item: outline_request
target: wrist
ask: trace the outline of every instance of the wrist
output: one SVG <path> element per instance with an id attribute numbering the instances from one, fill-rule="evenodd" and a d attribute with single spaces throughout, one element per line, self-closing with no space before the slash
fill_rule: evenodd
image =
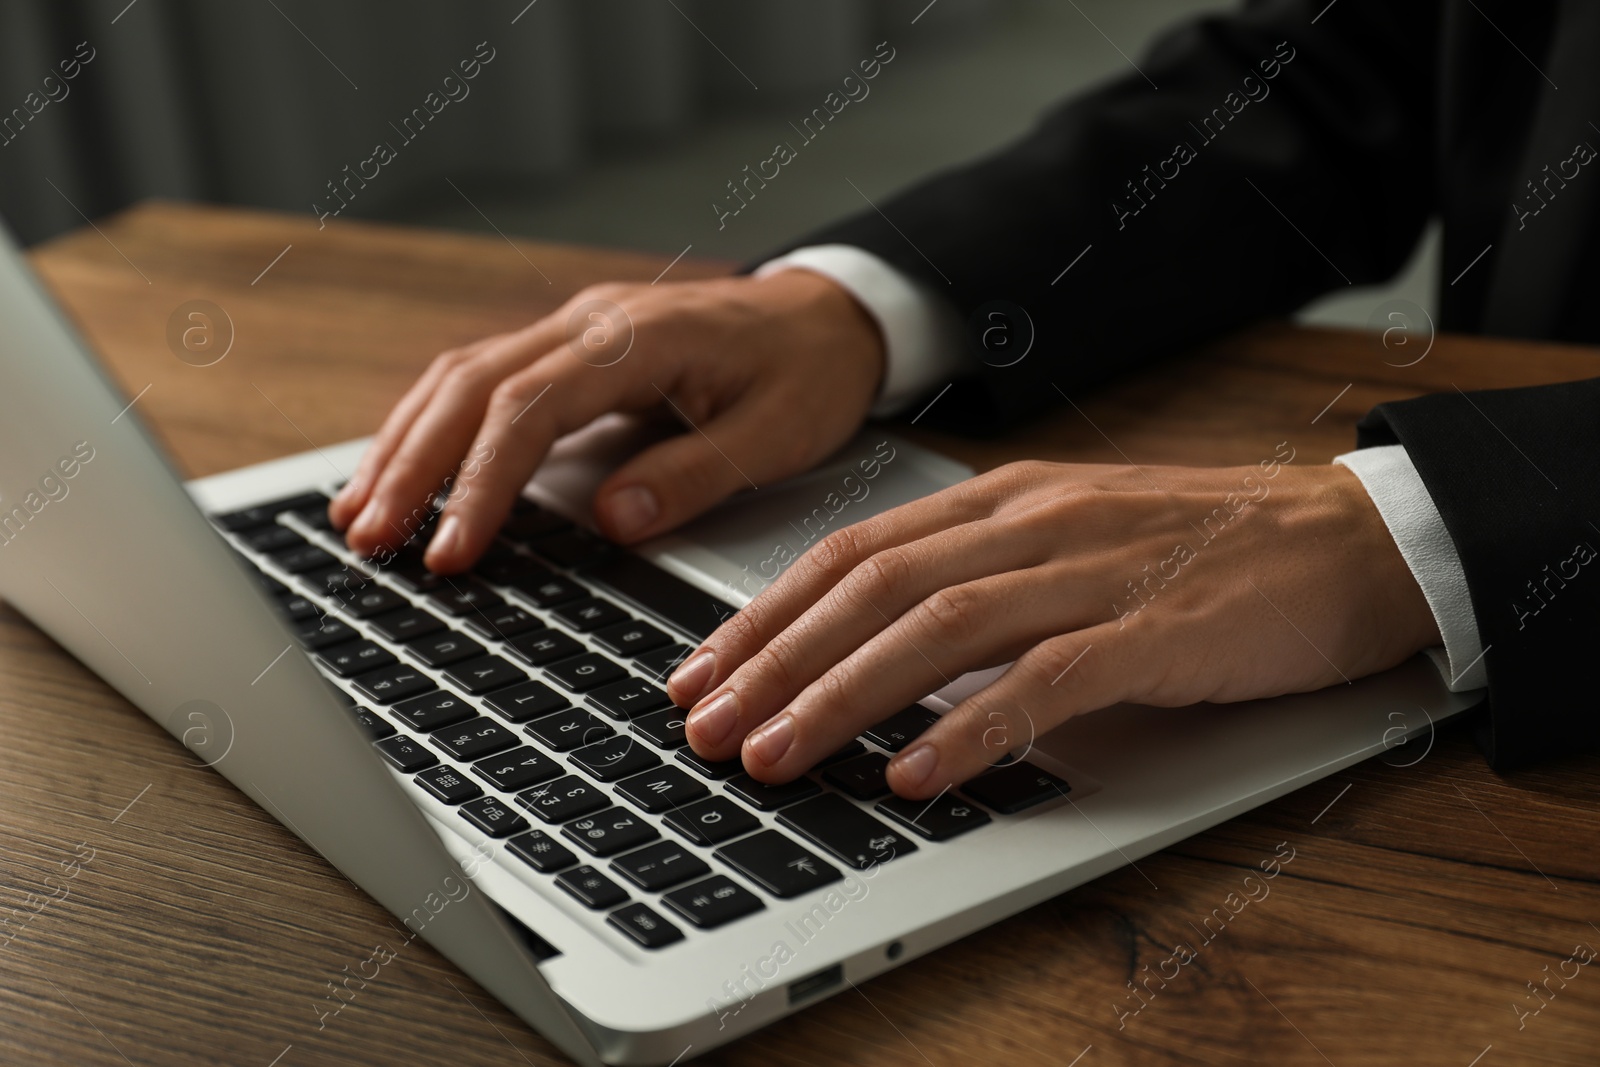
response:
<path id="1" fill-rule="evenodd" d="M 750 280 L 750 284 L 786 312 L 804 333 L 813 334 L 817 342 L 848 351 L 868 369 L 871 382 L 870 396 L 879 396 L 887 371 L 887 343 L 878 321 L 849 290 L 824 274 L 799 266 L 776 271 Z"/>
<path id="2" fill-rule="evenodd" d="M 1353 471 L 1341 464 L 1320 468 L 1327 472 L 1327 484 L 1341 511 L 1354 519 L 1354 537 L 1351 553 L 1355 563 L 1366 572 L 1365 587 L 1373 593 L 1375 621 L 1410 653 L 1441 645 L 1443 640 L 1438 623 L 1421 587 L 1367 489 Z"/>

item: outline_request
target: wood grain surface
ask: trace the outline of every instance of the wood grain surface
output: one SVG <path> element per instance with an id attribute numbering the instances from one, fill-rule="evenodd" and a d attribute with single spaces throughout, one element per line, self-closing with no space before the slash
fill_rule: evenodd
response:
<path id="1" fill-rule="evenodd" d="M 1457 727 L 1340 773 L 829 1000 L 700 1061 L 719 1064 L 868 1065 L 1469 1064 L 1596 1064 L 1600 1025 L 1600 969 L 1569 962 L 1578 946 L 1600 947 L 1600 759 L 1586 755 L 1513 776 L 1493 775 Z M 110 1065 L 556 1064 L 551 1046 L 419 941 L 319 1030 L 317 1010 L 329 982 L 395 935 L 395 920 L 10 608 L 0 606 L 0 839 L 4 868 L 0 957 L 0 1063 Z M 368 433 L 430 357 L 448 346 L 526 323 L 593 280 L 655 277 L 668 262 L 660 257 L 357 224 L 153 202 L 45 245 L 32 259 L 87 334 L 187 476 L 207 474 Z M 1591 377 L 1597 356 L 1589 350 L 1445 337 L 1410 368 L 1364 335 L 1275 326 L 1243 335 L 1078 397 L 1001 441 L 971 442 L 914 431 L 921 441 L 984 468 L 1023 456 L 1139 463 L 1252 463 L 1288 439 L 1304 462 L 1321 462 L 1352 445 L 1354 420 L 1376 401 L 1420 392 Z M 222 362 L 202 369 L 176 360 L 165 342 L 169 314 L 188 299 L 212 300 L 232 318 L 236 342 Z M 1196 931 L 1281 846 L 1294 852 L 1265 897 L 1242 908 L 1208 944 Z M 683 260 L 669 278 L 716 273 L 722 266 Z M 1180 941 L 1196 948 L 1181 969 L 1168 962 Z"/>

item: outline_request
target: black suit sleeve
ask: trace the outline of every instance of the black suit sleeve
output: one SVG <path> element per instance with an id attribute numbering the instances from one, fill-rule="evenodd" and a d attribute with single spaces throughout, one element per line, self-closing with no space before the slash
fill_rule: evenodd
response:
<path id="1" fill-rule="evenodd" d="M 1359 424 L 1360 445 L 1404 444 L 1460 555 L 1482 644 L 1489 683 L 1488 715 L 1480 721 L 1479 740 L 1496 770 L 1507 770 L 1563 752 L 1592 748 L 1600 739 L 1600 718 L 1593 695 L 1595 654 L 1600 647 L 1600 485 L 1600 378 L 1586 381 L 1518 389 L 1463 393 L 1454 391 L 1380 405 Z"/>
<path id="2" fill-rule="evenodd" d="M 1231 16 L 1204 19 L 1166 34 L 1129 74 L 1048 112 L 1028 136 L 997 154 L 933 177 L 790 246 L 839 243 L 862 247 L 949 299 L 969 323 L 994 300 L 1022 307 L 1037 334 L 1029 357 L 1008 368 L 986 365 L 975 327 L 967 340 L 974 373 L 941 401 L 928 421 L 970 431 L 1002 428 L 1060 399 L 1051 383 L 1070 390 L 1273 314 L 1285 313 L 1328 289 L 1387 278 L 1404 263 L 1433 205 L 1433 97 L 1437 50 L 1437 2 L 1343 0 L 1312 24 L 1327 0 L 1262 0 Z"/>

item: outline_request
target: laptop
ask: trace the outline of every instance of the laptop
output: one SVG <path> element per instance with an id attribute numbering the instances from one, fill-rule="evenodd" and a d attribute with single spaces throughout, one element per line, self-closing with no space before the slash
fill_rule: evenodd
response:
<path id="1" fill-rule="evenodd" d="M 527 488 L 493 548 L 471 574 L 443 579 L 420 566 L 428 514 L 408 548 L 381 562 L 357 560 L 327 524 L 326 499 L 355 467 L 366 442 L 353 441 L 184 484 L 10 240 L 0 233 L 0 593 L 63 646 L 580 1064 L 666 1064 L 707 1051 L 1260 804 L 1421 735 L 1474 700 L 1448 691 L 1424 657 L 1348 685 L 1268 701 L 1177 709 L 1120 706 L 1078 717 L 1045 736 L 1018 737 L 991 771 L 931 802 L 903 802 L 882 785 L 886 758 L 996 672 L 969 675 L 874 727 L 796 783 L 771 788 L 692 754 L 661 684 L 674 664 L 820 535 L 968 477 L 965 467 L 872 427 L 808 475 L 738 497 L 673 534 L 627 551 L 604 542 L 586 523 L 588 491 L 640 442 L 637 424 L 609 417 L 563 440 Z"/>

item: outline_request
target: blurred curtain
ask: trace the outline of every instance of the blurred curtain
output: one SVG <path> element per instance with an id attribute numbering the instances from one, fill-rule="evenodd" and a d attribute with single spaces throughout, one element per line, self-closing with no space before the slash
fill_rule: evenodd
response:
<path id="1" fill-rule="evenodd" d="M 805 93 L 835 86 L 884 34 L 900 41 L 925 3 L 908 0 L 385 0 L 2 0 L 0 21 L 0 213 L 24 241 L 36 241 L 142 198 L 160 196 L 306 211 L 335 205 L 327 184 L 358 168 L 380 142 L 394 146 L 396 156 L 350 200 L 344 215 L 373 216 L 420 193 L 434 194 L 465 174 L 527 180 L 570 174 L 594 151 L 621 152 L 670 139 L 714 109 L 778 107 Z M 917 21 L 916 33 L 962 25 L 982 16 L 990 0 L 940 0 Z M 400 129 L 406 116 L 445 96 L 451 74 L 456 95 L 426 123 Z M 466 82 L 458 64 L 472 60 L 482 42 L 494 57 Z"/>

